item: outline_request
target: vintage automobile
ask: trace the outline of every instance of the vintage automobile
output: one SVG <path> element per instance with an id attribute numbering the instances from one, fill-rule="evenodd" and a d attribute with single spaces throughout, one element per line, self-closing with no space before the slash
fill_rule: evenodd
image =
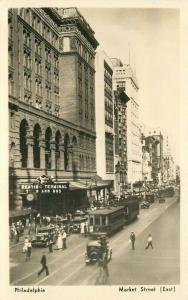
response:
<path id="1" fill-rule="evenodd" d="M 145 201 L 141 203 L 140 208 L 143 209 L 148 209 L 150 207 L 150 203 L 146 201 Z"/>
<path id="2" fill-rule="evenodd" d="M 150 203 L 153 203 L 155 199 L 155 197 L 154 193 L 147 193 L 146 196 L 146 201 Z"/>
<path id="3" fill-rule="evenodd" d="M 49 244 L 49 236 L 53 243 L 55 242 L 55 226 L 45 226 L 47 227 L 43 227 L 39 228 L 37 234 L 33 238 L 31 242 L 32 243 L 32 247 L 47 247 Z"/>
<path id="4" fill-rule="evenodd" d="M 159 197 L 159 203 L 164 203 L 165 202 L 165 198 L 163 197 Z"/>
<path id="5" fill-rule="evenodd" d="M 86 222 L 88 218 L 86 217 L 76 217 L 70 222 L 69 233 L 80 233 L 81 231 L 81 223 L 85 223 Z"/>
<path id="6" fill-rule="evenodd" d="M 93 240 L 89 242 L 86 247 L 85 260 L 86 265 L 90 264 L 91 263 L 96 263 L 98 261 L 102 254 L 103 248 L 102 250 L 102 246 L 100 240 Z M 107 261 L 109 262 L 112 258 L 112 250 L 108 242 L 107 244 Z"/>

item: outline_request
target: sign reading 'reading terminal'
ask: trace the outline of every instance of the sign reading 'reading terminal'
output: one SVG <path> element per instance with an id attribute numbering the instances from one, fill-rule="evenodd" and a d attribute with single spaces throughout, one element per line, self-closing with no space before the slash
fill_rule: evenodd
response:
<path id="1" fill-rule="evenodd" d="M 69 188 L 69 183 L 56 183 L 54 184 L 21 184 L 21 188 L 22 192 L 26 193 L 30 193 L 32 192 L 46 194 L 50 193 L 55 194 L 61 194 L 64 190 L 68 190 Z"/>

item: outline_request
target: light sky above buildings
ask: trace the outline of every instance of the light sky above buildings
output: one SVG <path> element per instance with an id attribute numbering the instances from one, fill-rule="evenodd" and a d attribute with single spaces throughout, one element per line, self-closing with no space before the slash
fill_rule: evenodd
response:
<path id="1" fill-rule="evenodd" d="M 100 44 L 97 50 L 104 50 L 109 57 L 116 57 L 121 59 L 123 63 L 130 63 L 137 75 L 139 86 L 140 122 L 144 124 L 149 128 L 160 128 L 162 132 L 165 131 L 168 135 L 172 145 L 172 151 L 175 156 L 176 163 L 179 163 L 179 127 L 180 123 L 179 80 L 179 9 L 163 9 L 157 8 L 153 9 L 147 8 L 134 9 L 128 8 L 79 8 L 79 10 L 95 32 L 95 36 Z"/>

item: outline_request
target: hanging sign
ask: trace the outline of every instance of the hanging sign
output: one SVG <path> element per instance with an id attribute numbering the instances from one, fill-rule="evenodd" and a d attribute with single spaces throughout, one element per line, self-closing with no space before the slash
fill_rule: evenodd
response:
<path id="1" fill-rule="evenodd" d="M 65 190 L 69 190 L 69 183 L 53 183 L 51 184 L 21 184 L 20 188 L 21 188 L 22 193 L 28 194 L 30 195 L 33 193 L 31 192 L 38 194 L 38 193 L 43 194 L 60 194 L 64 192 Z M 31 200 L 30 200 L 28 201 L 33 201 Z"/>

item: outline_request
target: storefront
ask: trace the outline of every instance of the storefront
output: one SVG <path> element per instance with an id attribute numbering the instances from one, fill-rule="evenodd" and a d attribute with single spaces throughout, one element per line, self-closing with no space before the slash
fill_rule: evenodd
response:
<path id="1" fill-rule="evenodd" d="M 21 184 L 20 188 L 23 201 L 23 207 L 27 208 L 31 208 L 37 210 L 42 215 L 54 215 L 59 214 L 57 215 L 63 214 L 69 212 L 73 213 L 76 209 L 80 209 L 87 208 L 89 204 L 87 196 L 87 191 L 86 187 L 78 186 L 71 182 L 64 182 L 60 183 L 54 183 L 41 185 L 37 184 Z"/>

